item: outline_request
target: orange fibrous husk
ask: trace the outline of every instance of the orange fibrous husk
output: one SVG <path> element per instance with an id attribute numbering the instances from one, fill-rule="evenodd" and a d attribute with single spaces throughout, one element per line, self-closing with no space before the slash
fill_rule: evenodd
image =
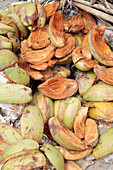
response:
<path id="1" fill-rule="evenodd" d="M 51 45 L 50 45 L 45 48 L 41 50 L 34 50 L 26 51 L 24 54 L 24 59 L 27 63 L 28 62 L 32 64 L 36 64 L 35 63 L 41 64 L 50 60 L 54 55 L 54 53 L 55 47 Z"/>
<path id="2" fill-rule="evenodd" d="M 103 37 L 104 32 L 106 27 L 105 25 L 99 25 L 101 26 L 97 26 L 97 27 L 92 29 L 90 34 L 91 44 L 89 44 L 92 48 L 94 54 L 93 55 L 95 59 L 96 57 L 99 61 L 99 63 L 101 59 L 101 62 L 105 62 L 103 64 L 110 66 L 113 66 L 113 53 L 110 48 L 106 43 Z"/>
<path id="3" fill-rule="evenodd" d="M 85 136 L 85 123 L 88 111 L 88 107 L 81 107 L 81 108 L 78 112 L 75 118 L 74 123 L 74 130 L 76 135 L 80 138 L 84 138 Z"/>
<path id="4" fill-rule="evenodd" d="M 49 35 L 52 42 L 55 46 L 59 47 L 63 47 L 65 43 L 64 35 L 63 26 L 63 18 L 62 11 L 60 10 L 58 11 L 52 15 L 51 19 L 50 17 L 49 28 Z"/>
<path id="5" fill-rule="evenodd" d="M 60 59 L 58 59 L 58 63 L 62 63 L 68 61 L 66 60 L 71 60 L 72 58 L 72 54 L 73 53 L 69 54 L 65 57 Z"/>
<path id="6" fill-rule="evenodd" d="M 82 53 L 87 59 L 91 59 L 92 57 L 92 55 L 89 47 L 88 38 L 89 34 L 87 34 L 84 38 L 83 42 L 82 43 Z"/>
<path id="7" fill-rule="evenodd" d="M 44 63 L 40 64 L 34 63 L 36 64 L 29 64 L 29 67 L 35 69 L 36 70 L 40 70 L 38 71 L 42 70 L 46 70 L 48 66 L 48 63 Z"/>
<path id="8" fill-rule="evenodd" d="M 72 51 L 75 47 L 75 38 L 70 34 L 64 34 L 65 36 L 64 35 L 65 39 L 65 45 L 61 48 L 56 49 L 55 53 L 55 57 L 58 58 L 62 58 L 66 56 L 67 55 L 72 52 Z"/>
<path id="9" fill-rule="evenodd" d="M 84 27 L 84 23 L 82 18 L 79 14 L 74 16 L 73 16 L 64 20 L 63 25 L 65 31 L 68 32 L 77 32 L 83 29 Z"/>
<path id="10" fill-rule="evenodd" d="M 83 71 L 88 71 L 94 67 L 94 66 L 98 64 L 99 63 L 95 60 L 86 59 L 88 58 L 86 57 L 82 54 L 82 50 L 81 47 L 78 47 L 72 52 L 72 56 L 74 64 L 77 68 Z"/>
<path id="11" fill-rule="evenodd" d="M 38 28 L 34 31 L 31 32 L 29 37 L 28 38 L 28 46 L 33 48 L 34 49 L 41 49 L 49 45 L 50 43 L 50 41 L 48 31 L 48 24 L 47 24 L 42 28 Z"/>
<path id="12" fill-rule="evenodd" d="M 98 78 L 104 82 L 108 84 L 109 84 L 113 85 L 113 67 L 109 68 L 104 67 L 104 66 L 97 65 L 94 67 L 94 71 Z"/>
<path id="13" fill-rule="evenodd" d="M 91 15 L 91 14 L 85 11 L 80 10 L 79 13 L 80 13 L 84 23 L 84 27 L 82 31 L 83 33 L 87 33 L 93 28 L 96 26 L 96 21 L 95 20 Z"/>
<path id="14" fill-rule="evenodd" d="M 27 74 L 32 78 L 36 80 L 42 80 L 43 78 L 43 76 L 40 71 L 32 70 L 34 69 L 28 69 L 30 70 L 26 70 Z"/>
<path id="15" fill-rule="evenodd" d="M 49 66 L 46 70 L 41 71 L 41 73 L 43 76 L 44 77 L 40 80 L 45 81 L 49 79 L 53 76 L 53 72 Z"/>
<path id="16" fill-rule="evenodd" d="M 73 150 L 68 150 L 65 148 L 61 146 L 56 146 L 59 150 L 65 159 L 70 160 L 76 160 L 84 158 L 92 152 L 93 148 L 88 149 L 83 151 L 73 151 L 75 150 L 71 151 Z"/>
<path id="17" fill-rule="evenodd" d="M 57 9 L 59 6 L 60 2 L 58 1 L 57 1 L 52 4 L 44 6 L 44 8 L 46 12 L 46 16 L 47 18 L 54 14 Z"/>
<path id="18" fill-rule="evenodd" d="M 27 51 L 31 51 L 33 49 L 29 48 L 28 44 L 28 40 L 26 39 L 22 41 L 21 44 L 21 54 L 23 54 Z"/>
<path id="19" fill-rule="evenodd" d="M 62 99 L 73 95 L 78 89 L 78 88 L 77 84 L 75 80 L 64 78 L 58 77 L 54 77 L 52 78 L 51 78 L 46 81 L 38 86 L 39 91 L 40 91 L 46 95 L 47 96 L 54 99 Z"/>
<path id="20" fill-rule="evenodd" d="M 77 164 L 73 161 L 66 161 L 65 164 L 65 170 L 82 170 L 82 168 Z"/>
<path id="21" fill-rule="evenodd" d="M 88 118 L 86 121 L 85 132 L 85 144 L 86 148 L 90 148 L 96 146 L 98 142 L 98 135 L 99 137 L 98 128 L 96 122 L 92 119 Z"/>
<path id="22" fill-rule="evenodd" d="M 58 61 L 58 59 L 52 59 L 54 60 L 49 60 L 48 63 L 49 67 L 53 67 Z"/>

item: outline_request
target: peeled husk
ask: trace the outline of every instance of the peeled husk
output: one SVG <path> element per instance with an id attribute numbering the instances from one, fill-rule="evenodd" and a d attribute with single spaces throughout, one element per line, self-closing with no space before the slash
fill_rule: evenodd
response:
<path id="1" fill-rule="evenodd" d="M 61 146 L 56 146 L 62 154 L 65 159 L 70 160 L 76 160 L 84 158 L 88 155 L 93 151 L 93 148 L 88 149 L 83 151 L 77 151 L 73 150 L 72 152 L 72 150 L 68 150 L 65 148 Z"/>
<path id="2" fill-rule="evenodd" d="M 98 128 L 96 123 L 93 119 L 87 118 L 86 122 L 85 131 L 85 144 L 86 148 L 90 148 L 96 146 L 98 142 L 98 136 L 99 136 L 98 132 Z"/>
<path id="3" fill-rule="evenodd" d="M 113 85 L 113 67 L 107 68 L 103 66 L 97 65 L 94 67 L 94 71 L 96 75 L 98 78 L 99 79 L 103 81 L 103 82 L 108 84 Z"/>
<path id="4" fill-rule="evenodd" d="M 73 95 L 78 89 L 78 87 L 76 81 L 74 80 L 61 77 L 55 77 L 51 78 L 46 81 L 38 86 L 39 91 L 40 91 L 45 94 L 45 95 L 54 99 L 62 99 Z"/>
<path id="5" fill-rule="evenodd" d="M 51 19 L 50 17 L 49 28 L 49 33 L 50 39 L 54 46 L 55 45 L 57 47 L 63 47 L 65 43 L 64 37 L 63 26 L 63 18 L 62 11 L 60 10 L 58 11 L 52 15 Z"/>
<path id="6" fill-rule="evenodd" d="M 103 37 L 104 32 L 106 27 L 105 25 L 99 25 L 101 26 L 96 26 L 98 27 L 94 28 L 90 31 L 88 41 L 89 39 L 89 45 L 91 52 L 96 60 L 102 64 L 109 66 L 113 66 L 113 53 L 110 48 L 106 43 Z"/>
<path id="7" fill-rule="evenodd" d="M 40 49 L 44 48 L 50 44 L 50 41 L 48 33 L 48 24 L 47 24 L 42 28 L 37 28 L 36 30 L 31 32 L 28 38 L 28 46 L 33 48 L 34 49 Z"/>
<path id="8" fill-rule="evenodd" d="M 82 168 L 77 164 L 73 161 L 66 161 L 65 166 L 65 170 L 82 170 Z"/>
<path id="9" fill-rule="evenodd" d="M 67 55 L 72 52 L 72 51 L 75 47 L 75 39 L 72 35 L 68 34 L 64 34 L 65 40 L 65 45 L 61 48 L 56 49 L 55 53 L 55 57 L 58 58 L 62 58 L 66 56 Z"/>
<path id="10" fill-rule="evenodd" d="M 84 138 L 85 136 L 85 124 L 88 111 L 88 107 L 81 107 L 81 108 L 78 112 L 76 116 L 74 122 L 74 126 L 73 124 L 74 128 L 74 131 L 76 135 L 80 138 Z"/>
<path id="11" fill-rule="evenodd" d="M 79 10 L 79 14 L 80 13 L 84 23 L 84 27 L 82 31 L 83 33 L 87 33 L 96 26 L 96 21 L 91 15 L 91 14 L 85 11 L 81 10 Z"/>
<path id="12" fill-rule="evenodd" d="M 68 18 L 64 20 L 63 25 L 64 29 L 66 32 L 70 32 L 74 33 L 79 31 L 83 29 L 84 27 L 84 23 L 82 18 L 81 15 L 78 14 L 78 15 L 73 16 Z"/>

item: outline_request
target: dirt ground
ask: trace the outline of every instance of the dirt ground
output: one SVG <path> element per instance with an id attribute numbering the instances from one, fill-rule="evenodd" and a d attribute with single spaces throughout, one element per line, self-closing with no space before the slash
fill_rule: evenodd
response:
<path id="1" fill-rule="evenodd" d="M 107 164 L 104 160 L 105 159 L 102 159 L 95 161 L 95 163 L 87 168 L 85 169 L 90 170 L 113 170 L 113 158 L 112 160 L 113 156 L 112 155 L 112 159 L 111 157 L 112 161 L 110 163 L 109 160 Z M 8 8 L 11 4 L 11 3 L 20 1 L 18 0 L 10 0 L 12 1 L 8 0 L 0 0 L 0 9 L 4 9 Z M 82 164 L 82 160 L 76 162 L 80 163 L 78 164 Z"/>

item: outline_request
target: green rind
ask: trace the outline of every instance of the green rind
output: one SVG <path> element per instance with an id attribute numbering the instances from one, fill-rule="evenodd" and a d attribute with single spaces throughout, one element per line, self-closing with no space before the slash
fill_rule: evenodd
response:
<path id="1" fill-rule="evenodd" d="M 30 102 L 32 99 L 32 94 L 31 96 L 32 91 L 31 88 L 25 86 L 20 84 L 1 84 L 0 87 L 0 102 L 5 103 L 10 103 L 21 104 Z"/>
<path id="2" fill-rule="evenodd" d="M 66 125 L 71 131 L 73 128 L 74 120 L 76 116 L 77 113 L 81 107 L 81 102 L 78 98 L 72 97 L 71 96 L 69 103 L 68 101 L 68 105 L 64 113 L 63 124 Z"/>
<path id="3" fill-rule="evenodd" d="M 22 34 L 24 38 L 27 38 L 28 34 L 28 31 L 26 26 L 24 26 L 20 19 L 18 15 L 14 13 L 12 13 L 7 16 L 14 21 L 20 31 L 22 37 Z"/>
<path id="4" fill-rule="evenodd" d="M 28 85 L 30 81 L 30 77 L 29 76 L 26 72 L 26 71 L 18 67 L 12 67 L 5 69 L 3 72 L 10 80 L 18 84 Z"/>
<path id="5" fill-rule="evenodd" d="M 0 123 L 0 136 L 9 144 L 10 144 L 19 140 L 22 140 L 22 136 L 13 128 L 10 126 L 6 124 Z"/>
<path id="6" fill-rule="evenodd" d="M 24 140 L 20 140 L 13 143 L 7 146 L 6 149 L 1 157 L 1 160 L 0 160 L 2 163 L 2 160 L 10 156 L 22 151 L 26 151 L 27 153 L 27 150 L 33 150 L 34 148 L 34 150 L 39 148 L 39 146 L 37 142 L 33 140 L 29 139 L 22 139 Z"/>
<path id="7" fill-rule="evenodd" d="M 48 120 L 51 116 L 52 118 L 54 114 L 53 109 L 53 103 L 52 99 L 51 99 L 43 94 L 44 93 L 37 92 L 35 93 L 34 93 L 33 97 L 33 101 L 32 101 L 34 105 L 38 107 L 40 110 L 43 118 L 44 124 L 47 123 Z"/>
<path id="8" fill-rule="evenodd" d="M 108 129 L 100 136 L 99 142 L 95 148 L 94 147 L 93 154 L 94 158 L 97 159 L 102 158 L 102 157 L 107 155 L 113 152 L 113 127 L 112 127 Z"/>
<path id="9" fill-rule="evenodd" d="M 64 159 L 62 155 L 59 150 L 55 147 L 47 143 L 45 143 L 40 149 L 44 152 L 46 156 L 55 168 L 57 170 L 64 170 Z"/>
<path id="10" fill-rule="evenodd" d="M 12 44 L 10 40 L 4 36 L 0 35 L 0 50 L 3 49 L 7 49 L 12 50 Z"/>
<path id="11" fill-rule="evenodd" d="M 23 138 L 26 139 L 32 139 L 37 141 L 38 142 L 42 139 L 44 128 L 44 126 L 42 116 L 40 111 L 37 107 L 32 105 L 27 105 L 29 106 L 26 106 L 23 112 L 21 119 L 21 133 Z"/>
<path id="12" fill-rule="evenodd" d="M 83 95 L 93 84 L 96 78 L 96 76 L 94 72 L 93 71 L 89 71 L 85 73 L 84 73 L 83 77 L 81 77 L 78 83 L 79 89 L 80 96 L 81 95 Z"/>
<path id="13" fill-rule="evenodd" d="M 113 86 L 111 85 L 109 85 L 104 83 L 101 83 L 94 85 L 84 93 L 83 98 L 84 100 L 89 101 L 112 101 L 113 99 Z"/>
<path id="14" fill-rule="evenodd" d="M 13 51 L 16 52 L 20 49 L 20 41 L 18 37 L 13 33 L 12 32 L 8 32 L 7 35 L 11 42 L 13 47 Z"/>
<path id="15" fill-rule="evenodd" d="M 29 154 L 25 156 L 24 154 L 24 156 L 20 156 L 15 158 L 13 158 L 9 160 L 3 165 L 2 170 L 6 170 L 10 169 L 15 170 L 21 170 L 25 167 L 26 170 L 33 169 L 39 167 L 47 166 L 46 165 L 46 160 L 45 156 L 41 153 L 39 152 L 37 152 L 33 154 Z"/>
<path id="16" fill-rule="evenodd" d="M 2 70 L 15 64 L 18 60 L 16 54 L 9 50 L 0 50 L 0 70 Z"/>
<path id="17" fill-rule="evenodd" d="M 43 26 L 44 28 L 44 26 L 46 22 L 46 13 L 45 9 L 41 4 L 37 2 L 39 8 L 40 8 L 39 12 L 40 11 L 38 18 L 38 24 L 39 22 L 38 27 L 42 28 Z"/>

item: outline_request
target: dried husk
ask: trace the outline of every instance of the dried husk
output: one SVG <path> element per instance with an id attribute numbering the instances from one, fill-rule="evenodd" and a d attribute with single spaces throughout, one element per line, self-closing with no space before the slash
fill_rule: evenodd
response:
<path id="1" fill-rule="evenodd" d="M 64 158 L 64 159 L 69 160 L 78 160 L 84 158 L 88 155 L 93 151 L 93 148 L 88 149 L 83 151 L 73 151 L 75 150 L 71 151 L 73 150 L 68 150 L 65 148 L 61 146 L 56 146 L 62 154 Z"/>
<path id="2" fill-rule="evenodd" d="M 77 48 L 73 50 L 72 55 L 72 59 L 75 66 L 76 67 L 80 70 L 83 71 L 87 71 L 91 70 L 94 66 L 98 64 L 99 63 L 95 60 L 91 60 L 86 58 L 82 53 L 82 48 L 81 47 L 77 47 Z"/>
<path id="3" fill-rule="evenodd" d="M 34 153 L 38 150 L 39 146 L 37 142 L 33 140 L 29 139 L 22 139 L 24 140 L 19 140 L 15 142 L 10 144 L 11 145 L 7 145 L 6 149 L 2 155 L 0 162 L 0 164 L 7 162 L 9 160 L 18 156 L 25 155 L 32 153 Z"/>
<path id="4" fill-rule="evenodd" d="M 77 164 L 73 161 L 66 161 L 65 166 L 65 170 L 82 170 L 82 168 Z"/>
<path id="5" fill-rule="evenodd" d="M 32 51 L 31 47 L 30 49 L 28 45 L 28 40 L 26 39 L 22 41 L 21 42 L 21 47 L 20 51 L 21 49 L 21 54 L 25 55 L 23 54 L 27 51 Z"/>
<path id="6" fill-rule="evenodd" d="M 82 43 L 82 53 L 87 59 L 91 59 L 92 57 L 91 51 L 90 51 L 88 39 L 89 33 L 87 35 L 86 34 Z"/>
<path id="7" fill-rule="evenodd" d="M 91 14 L 85 11 L 81 10 L 79 10 L 79 14 L 80 13 L 84 23 L 84 28 L 82 30 L 83 33 L 87 33 L 96 26 L 96 21 L 91 15 Z"/>
<path id="8" fill-rule="evenodd" d="M 10 40 L 6 37 L 2 35 L 0 35 L 0 50 L 3 49 L 7 49 L 12 50 L 12 44 Z"/>
<path id="9" fill-rule="evenodd" d="M 55 47 L 51 45 L 50 45 L 45 48 L 41 50 L 29 50 L 25 52 L 24 56 L 24 60 L 30 63 L 35 64 L 36 63 L 41 64 L 50 60 L 54 55 L 54 53 Z"/>
<path id="10" fill-rule="evenodd" d="M 35 153 L 22 156 L 19 156 L 15 158 L 13 158 L 9 160 L 3 165 L 2 170 L 11 169 L 18 170 L 22 170 L 24 168 L 27 170 L 33 169 L 39 167 L 45 167 L 46 165 L 46 159 L 44 155 L 40 152 L 35 152 Z"/>
<path id="11" fill-rule="evenodd" d="M 21 104 L 30 102 L 32 99 L 32 93 L 31 95 L 32 91 L 31 88 L 25 86 L 21 84 L 12 84 L 8 83 L 10 84 L 1 84 L 0 87 L 0 102 L 4 103 L 8 103 Z"/>
<path id="12" fill-rule="evenodd" d="M 60 2 L 58 1 L 54 2 L 54 3 L 44 6 L 44 8 L 46 12 L 46 16 L 47 18 L 54 14 L 57 9 L 59 6 Z"/>
<path id="13" fill-rule="evenodd" d="M 38 14 L 37 26 L 40 28 L 44 27 L 46 20 L 46 12 L 44 7 L 38 2 L 36 3 Z"/>
<path id="14" fill-rule="evenodd" d="M 40 71 L 43 76 L 41 80 L 44 81 L 45 81 L 51 78 L 52 76 L 53 78 L 53 72 L 51 68 L 49 66 L 46 70 Z"/>
<path id="15" fill-rule="evenodd" d="M 79 90 L 80 95 L 82 95 L 90 88 L 91 88 L 94 83 L 96 79 L 96 76 L 94 72 L 93 71 L 90 71 L 86 72 L 78 72 L 77 77 L 76 75 L 76 80 L 78 84 Z"/>
<path id="16" fill-rule="evenodd" d="M 68 18 L 64 20 L 63 25 L 64 29 L 66 32 L 70 32 L 75 33 L 83 29 L 84 27 L 84 23 L 82 18 L 81 15 L 78 14 L 78 15 L 73 16 Z"/>
<path id="17" fill-rule="evenodd" d="M 112 101 L 113 99 L 113 86 L 111 85 L 110 85 L 103 83 L 99 83 L 94 85 L 84 93 L 83 98 L 84 100 L 89 101 Z"/>
<path id="18" fill-rule="evenodd" d="M 55 168 L 57 170 L 64 170 L 64 159 L 60 151 L 55 147 L 50 144 L 46 143 L 44 144 L 43 145 L 40 149 L 44 152 L 44 153 L 51 163 Z"/>
<path id="19" fill-rule="evenodd" d="M 49 119 L 49 129 L 52 136 L 55 141 L 62 146 L 68 149 L 73 150 L 83 150 L 85 149 L 84 146 L 83 142 L 80 140 L 82 139 L 80 139 L 62 123 L 55 117 L 53 117 Z"/>
<path id="20" fill-rule="evenodd" d="M 28 69 L 30 70 L 26 70 L 28 75 L 33 79 L 36 80 L 43 80 L 44 78 L 44 77 L 41 73 L 40 71 L 32 70 Z"/>
<path id="21" fill-rule="evenodd" d="M 34 140 L 38 142 L 40 142 L 40 141 L 42 138 L 43 133 L 44 129 L 43 119 L 42 116 L 41 112 L 37 107 L 32 105 L 29 105 L 25 107 L 21 118 L 21 134 L 24 139 L 30 139 Z"/>
<path id="22" fill-rule="evenodd" d="M 57 47 L 61 47 L 60 48 L 64 46 L 65 42 L 63 28 L 63 18 L 62 11 L 60 10 L 58 11 L 52 15 L 51 19 L 50 17 L 49 28 L 49 34 L 51 42 Z"/>
<path id="23" fill-rule="evenodd" d="M 10 126 L 6 124 L 0 123 L 0 135 L 4 140 L 6 142 L 9 144 L 10 144 L 19 140 L 22 140 L 22 136 L 13 128 Z"/>
<path id="24" fill-rule="evenodd" d="M 18 84 L 29 85 L 30 81 L 30 77 L 29 76 L 26 72 L 26 71 L 21 68 L 17 67 L 11 67 L 6 69 L 3 71 L 3 72 L 7 78 L 11 80 L 13 82 Z"/>
<path id="25" fill-rule="evenodd" d="M 53 67 L 53 77 L 65 77 L 66 78 L 70 76 L 71 72 L 69 68 L 61 66 L 62 65 L 57 65 Z"/>
<path id="26" fill-rule="evenodd" d="M 9 50 L 5 49 L 4 50 L 0 50 L 0 68 L 1 72 L 2 70 L 11 66 L 15 64 L 18 60 L 16 54 Z"/>
<path id="27" fill-rule="evenodd" d="M 58 58 L 62 58 L 71 53 L 75 47 L 75 38 L 70 34 L 64 34 L 65 41 L 65 45 L 61 48 L 56 49 L 55 53 L 55 57 Z"/>
<path id="28" fill-rule="evenodd" d="M 58 59 L 58 63 L 62 65 L 64 65 L 72 63 L 72 54 L 73 53 L 69 54 L 65 57 L 64 58 Z"/>
<path id="29" fill-rule="evenodd" d="M 74 131 L 77 136 L 82 139 L 83 138 L 85 137 L 85 124 L 88 111 L 88 107 L 81 107 L 76 116 L 74 120 L 74 126 L 73 124 L 74 128 Z"/>
<path id="30" fill-rule="evenodd" d="M 38 86 L 39 91 L 40 91 L 46 95 L 47 96 L 54 99 L 62 99 L 73 95 L 78 89 L 76 81 L 75 80 L 59 77 L 54 77 L 52 78 L 51 78 L 46 81 Z"/>
<path id="31" fill-rule="evenodd" d="M 12 32 L 8 32 L 7 35 L 7 36 L 12 44 L 13 50 L 15 52 L 17 52 L 20 48 L 20 41 L 18 37 L 13 33 Z"/>
<path id="32" fill-rule="evenodd" d="M 33 100 L 32 101 L 34 105 L 40 109 L 41 113 L 43 118 L 44 124 L 47 123 L 47 122 L 51 116 L 52 118 L 54 114 L 53 109 L 53 101 L 49 98 L 43 94 L 39 92 L 37 92 L 33 94 Z"/>
<path id="33" fill-rule="evenodd" d="M 98 141 L 98 136 L 99 136 L 97 124 L 96 123 L 93 119 L 87 118 L 86 122 L 85 131 L 85 144 L 86 148 L 96 147 L 95 146 L 97 145 Z"/>
<path id="34" fill-rule="evenodd" d="M 89 117 L 90 117 L 97 120 L 103 120 L 109 122 L 113 122 L 113 102 L 95 102 L 93 103 L 92 103 L 90 108 L 89 109 L 89 114 L 88 112 Z"/>
<path id="35" fill-rule="evenodd" d="M 104 32 L 106 27 L 105 25 L 100 25 L 102 26 L 96 26 L 98 27 L 94 28 L 90 31 L 88 41 L 89 39 L 89 45 L 91 52 L 96 60 L 102 64 L 109 66 L 113 66 L 113 53 L 110 48 L 106 43 L 103 37 Z"/>
<path id="36" fill-rule="evenodd" d="M 97 145 L 94 149 L 93 151 L 93 155 L 95 159 L 98 159 L 109 154 L 113 152 L 113 127 L 112 127 L 110 128 L 109 128 L 101 134 L 100 139 L 99 137 L 99 141 Z"/>
<path id="37" fill-rule="evenodd" d="M 40 49 L 44 48 L 50 44 L 50 41 L 48 31 L 48 24 L 47 24 L 42 28 L 38 28 L 34 31 L 31 32 L 28 38 L 28 46 L 33 48 L 34 49 Z"/>
<path id="38" fill-rule="evenodd" d="M 58 59 L 52 59 L 48 61 L 48 65 L 49 67 L 53 67 L 58 61 Z"/>
<path id="39" fill-rule="evenodd" d="M 36 4 L 33 2 L 28 2 L 24 4 L 23 4 L 20 9 L 19 8 L 18 14 L 21 20 L 24 25 L 30 27 L 28 26 L 33 26 L 36 19 L 37 19 L 38 15 Z"/>
<path id="40" fill-rule="evenodd" d="M 94 67 L 94 71 L 95 73 L 98 78 L 99 79 L 103 81 L 105 83 L 113 85 L 113 67 L 107 68 L 103 66 L 97 65 Z"/>
<path id="41" fill-rule="evenodd" d="M 48 63 L 44 63 L 40 64 L 37 63 L 33 64 L 29 64 L 29 67 L 39 71 L 44 70 L 46 70 L 48 67 Z"/>

